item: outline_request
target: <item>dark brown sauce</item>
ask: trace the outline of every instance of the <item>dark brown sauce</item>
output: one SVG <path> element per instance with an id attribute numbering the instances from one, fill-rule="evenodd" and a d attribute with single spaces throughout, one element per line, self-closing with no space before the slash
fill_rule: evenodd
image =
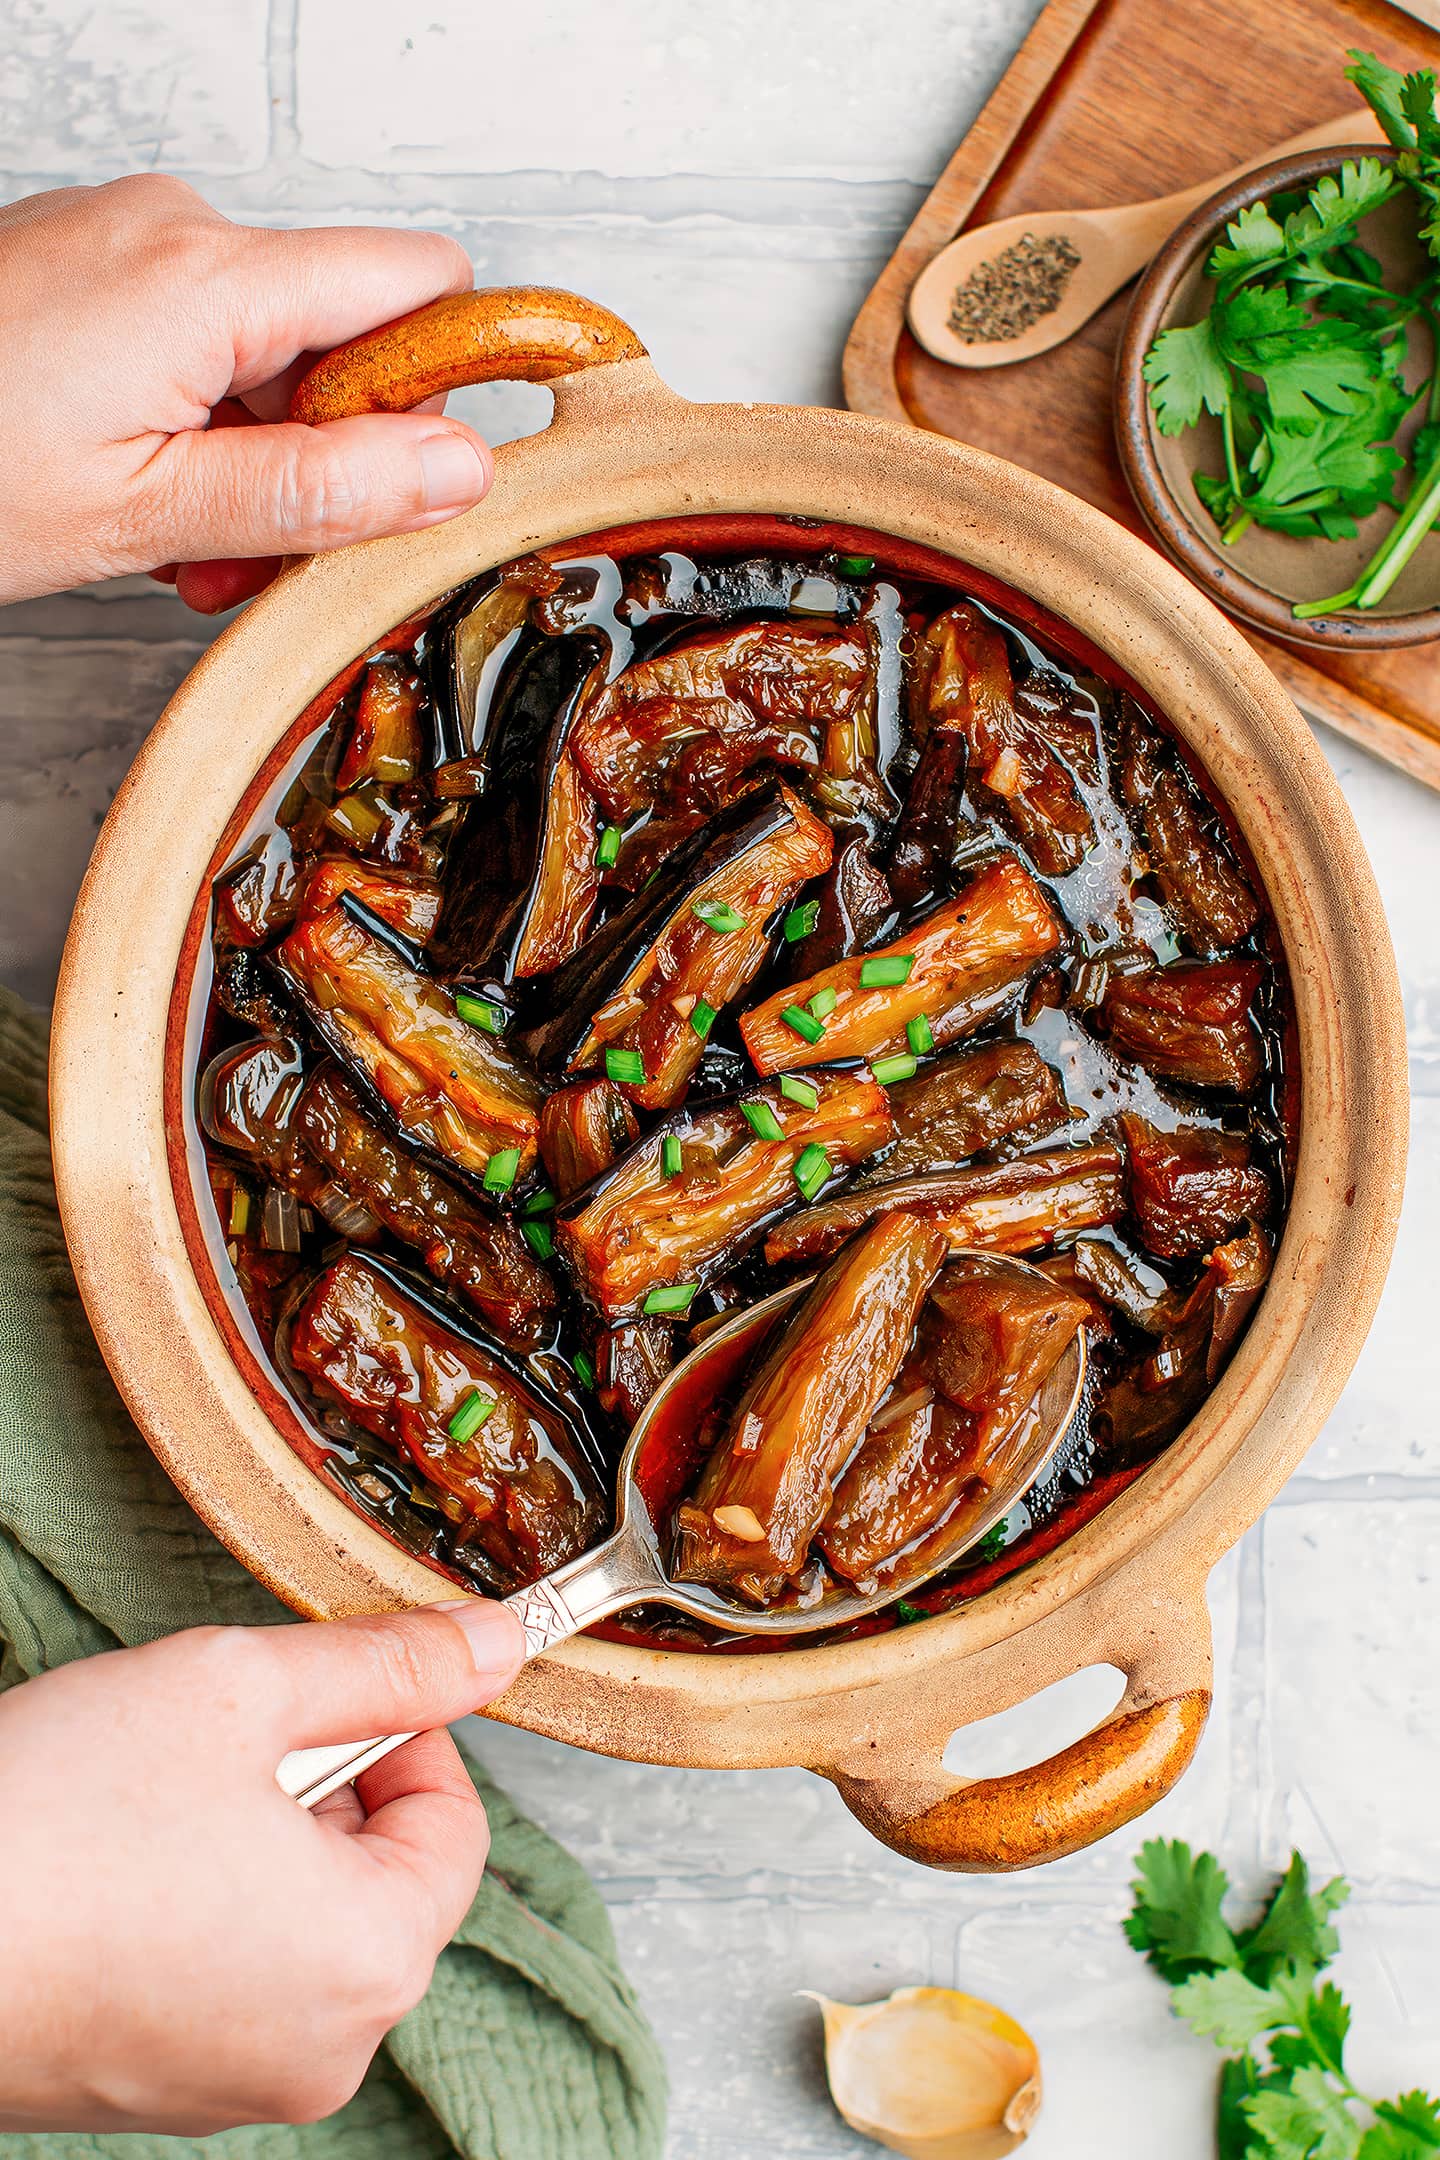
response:
<path id="1" fill-rule="evenodd" d="M 463 971 L 470 992 L 494 1000 L 515 1032 L 547 1017 L 546 977 L 518 980 L 513 963 L 530 901 L 516 883 L 517 848 L 545 802 L 557 717 L 598 660 L 609 678 L 705 629 L 769 622 L 870 625 L 879 647 L 876 711 L 880 777 L 898 807 L 917 759 L 905 718 L 903 668 L 918 632 L 967 588 L 887 570 L 884 537 L 868 537 L 874 567 L 858 571 L 852 558 L 809 554 L 798 530 L 795 555 L 555 554 L 551 584 L 485 668 L 474 712 L 462 722 L 447 704 L 443 672 L 447 625 L 504 575 L 481 579 L 439 609 L 416 643 L 426 736 L 445 769 L 337 802 L 334 780 L 359 693 L 347 690 L 329 723 L 307 739 L 256 809 L 234 862 L 252 861 L 251 900 L 270 927 L 238 957 L 224 903 L 214 913 L 217 986 L 205 1014 L 199 1062 L 273 1024 L 276 978 L 265 957 L 285 928 L 293 826 L 301 843 L 411 879 L 439 878 L 468 849 L 494 930 L 486 965 Z M 1069 770 L 1095 828 L 1095 844 L 1069 875 L 1037 876 L 1070 929 L 1069 944 L 1015 1011 L 968 1040 L 1025 1040 L 1061 1076 L 1071 1115 L 1067 1128 L 999 1148 L 1002 1157 L 1085 1142 L 1131 1111 L 1164 1133 L 1185 1128 L 1243 1133 L 1274 1181 L 1273 1237 L 1282 1223 L 1298 1114 L 1293 1024 L 1279 939 L 1267 914 L 1237 950 L 1261 961 L 1262 1078 L 1246 1098 L 1205 1094 L 1155 1078 L 1109 1046 L 1094 1016 L 1108 973 L 1185 955 L 1184 932 L 1159 894 L 1114 778 L 1120 686 L 984 602 L 975 605 L 1005 632 L 1019 708 L 1060 728 Z M 284 1358 L 285 1320 L 316 1271 L 346 1247 L 346 1236 L 312 1206 L 272 1208 L 255 1164 L 204 1141 L 211 1232 L 224 1249 L 226 1284 L 303 1416 L 311 1461 L 406 1549 L 464 1580 L 466 1561 L 449 1521 L 413 1467 L 305 1385 Z M 1094 1427 L 1091 1411 L 1109 1370 L 1143 1350 L 1144 1337 L 1122 1319 L 1092 1351 L 1091 1389 L 1059 1460 L 976 1556 L 925 1592 L 920 1610 L 932 1612 L 1034 1555 L 1144 1467 Z M 598 1408 L 586 1384 L 595 1327 L 539 1238 L 533 1247 L 559 1292 L 541 1337 L 514 1361 L 554 1402 L 569 1403 L 589 1449 L 612 1476 L 626 1432 Z M 648 1500 L 657 1523 L 667 1518 L 693 1478 L 701 1445 L 750 1360 L 744 1343 L 704 1365 L 670 1405 L 670 1445 L 647 1457 Z M 751 1248 L 698 1295 L 677 1332 L 680 1353 L 691 1328 L 786 1281 Z M 721 1013 L 690 1086 L 690 1106 L 755 1082 L 731 1013 Z M 1191 777 L 1207 823 L 1260 888 L 1231 821 L 1157 715 L 1143 713 L 1166 758 Z M 712 1632 L 658 1613 L 606 1628 L 613 1635 L 699 1647 Z M 965 794 L 975 859 L 1016 844 Z M 1143 1256 L 1156 1293 L 1184 1294 L 1198 1266 Z M 477 1320 L 440 1285 L 430 1287 L 434 1310 L 474 1338 Z M 388 1234 L 367 1237 L 367 1249 L 415 1274 L 417 1254 Z M 752 1005 L 778 984 L 791 957 L 781 945 L 745 998 Z M 593 938 L 632 896 L 607 882 L 590 929 Z M 527 1234 L 549 1223 L 523 1200 L 506 1210 Z M 844 828 L 876 837 L 884 814 L 866 807 Z M 426 940 L 390 930 L 396 953 L 415 955 Z M 430 963 L 445 980 L 443 917 Z M 624 828 L 622 846 L 643 838 L 648 812 Z M 315 1038 L 298 1017 L 292 1028 L 313 1059 Z M 745 1637 L 714 1637 L 716 1648 L 757 1647 Z M 893 915 L 877 943 L 924 908 Z"/>

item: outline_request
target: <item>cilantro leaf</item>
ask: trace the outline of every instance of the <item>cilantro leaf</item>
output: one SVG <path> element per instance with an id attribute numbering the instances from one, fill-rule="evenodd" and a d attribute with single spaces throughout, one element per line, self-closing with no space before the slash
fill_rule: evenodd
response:
<path id="1" fill-rule="evenodd" d="M 1274 422 L 1280 431 L 1304 432 L 1313 427 L 1322 412 L 1350 413 L 1358 410 L 1372 388 L 1374 379 L 1371 358 L 1363 352 L 1344 349 L 1337 341 L 1329 346 L 1292 344 L 1286 352 L 1267 358 L 1261 367 Z"/>
<path id="2" fill-rule="evenodd" d="M 1440 2148 L 1440 2102 L 1423 2092 L 1418 2090 L 1400 2096 L 1394 2101 L 1381 2101 L 1376 2107 L 1377 2122 L 1362 2145 L 1362 2160 L 1428 2160 L 1428 2156 Z"/>
<path id="3" fill-rule="evenodd" d="M 1176 435 L 1197 424 L 1202 408 L 1217 416 L 1223 413 L 1230 396 L 1230 376 L 1216 344 L 1211 318 L 1207 316 L 1200 324 L 1166 330 L 1154 341 L 1142 366 L 1158 428 L 1163 435 Z"/>
<path id="4" fill-rule="evenodd" d="M 1309 192 L 1305 205 L 1286 219 L 1284 234 L 1287 251 L 1292 254 L 1311 253 L 1348 243 L 1359 220 L 1382 207 L 1398 191 L 1401 183 L 1378 159 L 1369 157 L 1343 164 L 1338 175 L 1324 174 Z"/>
<path id="5" fill-rule="evenodd" d="M 1351 64 L 1344 71 L 1347 79 L 1355 85 L 1371 108 L 1392 145 L 1401 150 L 1415 147 L 1415 132 L 1405 114 L 1402 100 L 1406 79 L 1372 53 L 1359 49 L 1349 49 L 1347 56 Z"/>
<path id="6" fill-rule="evenodd" d="M 1195 1973 L 1172 1991 L 1172 2007 L 1200 2036 L 1211 2035 L 1221 2047 L 1247 2049 L 1257 2037 L 1289 2022 L 1290 2010 L 1284 1999 L 1271 1989 L 1259 1986 L 1235 1969 Z"/>
<path id="7" fill-rule="evenodd" d="M 1246 1972 L 1259 1981 L 1267 1981 L 1278 1964 L 1289 1963 L 1320 1970 L 1338 1953 L 1339 1937 L 1329 1918 L 1350 1896 L 1349 1884 L 1337 1877 L 1312 1894 L 1308 1870 L 1302 1855 L 1296 1850 L 1283 1877 L 1257 1923 L 1238 1938 Z"/>
<path id="8" fill-rule="evenodd" d="M 1280 2160 L 1358 2160 L 1362 2129 L 1343 2096 L 1317 2069 L 1300 2069 L 1291 2080 L 1288 2090 L 1263 2091 L 1242 2103 L 1245 2116 L 1263 2141 L 1262 2149 Z"/>
<path id="9" fill-rule="evenodd" d="M 1436 78 L 1433 70 L 1427 69 L 1407 74 L 1403 80 L 1399 96 L 1400 109 L 1412 129 L 1415 147 L 1423 156 L 1440 150 L 1440 119 L 1436 112 Z"/>
<path id="10" fill-rule="evenodd" d="M 1239 1958 L 1234 1936 L 1220 1912 L 1229 1881 L 1212 1854 L 1193 1855 L 1185 1842 L 1153 1840 L 1142 1846 L 1133 1888 L 1136 1903 L 1124 1924 L 1128 1940 L 1168 1979 L 1181 1980 L 1197 1967 L 1238 1967 Z"/>
<path id="11" fill-rule="evenodd" d="M 1249 272 L 1269 263 L 1282 261 L 1286 252 L 1285 231 L 1262 202 L 1246 207 L 1226 228 L 1229 245 L 1216 245 L 1207 266 L 1207 275 L 1218 281 Z"/>

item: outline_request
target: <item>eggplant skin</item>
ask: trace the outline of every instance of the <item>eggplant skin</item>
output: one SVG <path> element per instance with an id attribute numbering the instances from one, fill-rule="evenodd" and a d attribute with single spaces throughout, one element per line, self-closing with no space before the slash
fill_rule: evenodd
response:
<path id="1" fill-rule="evenodd" d="M 1105 1142 L 1079 1148 L 1047 1151 L 988 1166 L 909 1177 L 851 1190 L 779 1225 L 766 1236 L 765 1257 L 770 1266 L 813 1260 L 834 1251 L 865 1224 L 896 1210 L 917 1215 L 943 1226 L 953 1250 L 972 1247 L 1004 1254 L 1022 1254 L 1038 1250 L 1074 1233 L 1117 1221 L 1125 1205 L 1124 1158 L 1120 1149 Z"/>
<path id="2" fill-rule="evenodd" d="M 395 1141 L 368 1114 L 357 1090 L 332 1066 L 319 1070 L 306 1086 L 295 1112 L 296 1130 L 306 1146 L 351 1199 L 369 1210 L 384 1229 L 417 1251 L 429 1274 L 464 1300 L 512 1349 L 536 1348 L 552 1328 L 559 1300 L 552 1279 L 531 1253 L 513 1220 L 490 1210 Z"/>
<path id="3" fill-rule="evenodd" d="M 625 1093 L 640 1107 L 652 1110 L 672 1107 L 681 1099 L 703 1054 L 705 1036 L 691 1024 L 698 1005 L 705 1004 L 717 1015 L 739 998 L 769 957 L 772 922 L 809 880 L 829 868 L 834 847 L 830 828 L 797 797 L 781 789 L 785 820 L 744 846 L 687 891 L 647 952 L 596 1014 L 575 1062 L 582 1067 L 596 1063 L 608 1046 L 633 1050 L 642 1057 L 646 1079 L 625 1085 Z M 727 932 L 710 927 L 697 910 L 726 907 L 743 921 Z"/>
<path id="4" fill-rule="evenodd" d="M 1005 855 L 984 866 L 958 896 L 873 953 L 857 955 L 773 995 L 741 1017 L 740 1030 L 754 1065 L 762 1073 L 848 1058 L 871 1058 L 906 1049 L 906 1024 L 924 1014 L 938 1047 L 958 1039 L 994 1013 L 997 995 L 1004 996 L 1062 943 L 1062 928 L 1040 885 L 1016 859 Z M 782 1017 L 788 1008 L 809 1006 L 817 994 L 834 991 L 835 1001 L 818 1040 L 811 1042 Z M 907 980 L 897 985 L 866 987 L 861 975 L 872 962 L 903 959 L 911 961 Z"/>
<path id="5" fill-rule="evenodd" d="M 1160 1320 L 1157 1340 L 1103 1379 L 1091 1410 L 1091 1432 L 1113 1461 L 1128 1465 L 1149 1460 L 1179 1434 L 1219 1379 L 1268 1281 L 1273 1255 L 1268 1237 L 1254 1226 L 1210 1252 L 1198 1281 L 1187 1295 L 1173 1293 Z"/>
<path id="6" fill-rule="evenodd" d="M 540 1087 L 533 1077 L 491 1038 L 459 1018 L 450 995 L 412 969 L 339 907 L 302 919 L 277 950 L 276 965 L 298 996 L 315 1030 L 342 1062 L 359 1073 L 407 1136 L 469 1174 L 481 1175 L 491 1155 L 514 1147 L 519 1152 L 518 1183 L 527 1178 L 536 1160 Z"/>
<path id="7" fill-rule="evenodd" d="M 390 1272 L 351 1252 L 322 1271 L 291 1316 L 284 1347 L 290 1365 L 326 1401 L 336 1403 L 355 1424 L 399 1449 L 433 1489 L 471 1565 L 500 1593 L 522 1587 L 576 1556 L 601 1534 L 605 1506 L 582 1449 L 562 1413 L 497 1350 L 445 1326 L 435 1314 L 400 1290 Z M 456 1441 L 448 1425 L 476 1394 L 495 1405 L 468 1440 Z"/>
<path id="8" fill-rule="evenodd" d="M 580 1295 L 609 1321 L 639 1317 L 651 1291 L 684 1283 L 703 1285 L 742 1255 L 778 1217 L 803 1201 L 793 1172 L 800 1157 L 812 1143 L 824 1147 L 832 1173 L 853 1166 L 887 1142 L 894 1129 L 883 1089 L 864 1073 L 842 1072 L 816 1078 L 817 1106 L 812 1110 L 781 1097 L 778 1088 L 752 1090 L 743 1100 L 768 1110 L 782 1130 L 780 1140 L 766 1140 L 753 1130 L 738 1100 L 721 1102 L 674 1120 L 642 1141 L 556 1216 L 557 1251 Z M 668 1178 L 663 1171 L 663 1141 L 668 1135 L 681 1143 L 681 1169 Z"/>
<path id="9" fill-rule="evenodd" d="M 1198 1086 L 1247 1093 L 1259 1080 L 1263 1063 L 1262 1042 L 1251 1011 L 1264 972 L 1258 960 L 1188 961 L 1110 978 L 1100 1008 L 1100 1019 L 1113 1046 L 1157 1076 Z"/>
<path id="10" fill-rule="evenodd" d="M 700 998 L 719 1011 L 741 995 L 769 956 L 771 924 L 807 881 L 829 868 L 834 846 L 829 828 L 791 790 L 777 786 L 746 797 L 682 843 L 654 881 L 598 932 L 550 982 L 550 1015 L 520 1036 L 522 1047 L 544 1069 L 585 1067 L 597 1063 L 607 1046 L 637 1049 L 644 1057 L 647 1080 L 625 1087 L 628 1097 L 644 1109 L 666 1108 L 678 1101 L 704 1052 L 705 1040 L 689 1023 Z M 692 912 L 707 901 L 731 907 L 745 917 L 745 928 L 718 934 Z"/>
<path id="11" fill-rule="evenodd" d="M 893 1214 L 874 1224 L 818 1280 L 747 1388 L 688 1500 L 677 1512 L 671 1566 L 675 1580 L 704 1581 L 761 1597 L 771 1580 L 794 1578 L 830 1505 L 834 1481 L 909 1351 L 920 1307 L 949 1249 L 942 1231 L 918 1218 Z"/>
<path id="12" fill-rule="evenodd" d="M 1003 1040 L 938 1059 L 909 1080 L 887 1089 L 896 1131 L 896 1141 L 881 1163 L 866 1171 L 858 1183 L 864 1185 L 927 1172 L 961 1167 L 974 1155 L 1021 1134 L 1035 1136 L 1060 1126 L 1069 1114 L 1058 1076 L 1028 1043 Z"/>
<path id="13" fill-rule="evenodd" d="M 1184 1258 L 1211 1250 L 1245 1222 L 1265 1218 L 1271 1205 L 1270 1181 L 1252 1161 L 1248 1144 L 1238 1135 L 1192 1128 L 1165 1134 L 1137 1115 L 1127 1114 L 1120 1121 L 1128 1158 L 1130 1203 L 1146 1249 L 1163 1258 Z"/>
<path id="14" fill-rule="evenodd" d="M 1073 777 L 1034 719 L 1017 710 L 1008 651 L 1002 631 L 967 600 L 950 607 L 932 622 L 917 650 L 912 677 L 912 721 L 923 745 L 892 862 L 892 879 L 903 899 L 940 884 L 956 837 L 957 744 L 962 749 L 965 788 L 978 811 L 994 819 L 1022 846 L 1042 874 L 1059 877 L 1076 870 L 1095 840 L 1094 824 Z"/>
<path id="15" fill-rule="evenodd" d="M 1151 867 L 1166 903 L 1196 950 L 1208 955 L 1236 944 L 1254 932 L 1261 916 L 1258 902 L 1225 843 L 1208 828 L 1195 784 L 1176 758 L 1165 754 L 1156 727 L 1127 695 L 1121 703 L 1119 777 L 1122 799 L 1139 821 Z"/>

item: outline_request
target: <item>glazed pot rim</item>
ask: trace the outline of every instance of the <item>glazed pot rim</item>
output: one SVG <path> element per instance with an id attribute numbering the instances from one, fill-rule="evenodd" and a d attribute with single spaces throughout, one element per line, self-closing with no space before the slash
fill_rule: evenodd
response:
<path id="1" fill-rule="evenodd" d="M 925 1627 L 785 1654 L 698 1654 L 581 1639 L 544 1663 L 566 1668 L 564 1737 L 575 1737 L 577 1691 L 598 1677 L 698 1704 L 720 1696 L 781 1704 L 875 1685 L 1010 1637 L 1100 1583 L 1185 1519 L 1185 1546 L 1197 1581 L 1276 1489 L 1342 1384 L 1377 1299 L 1392 1238 L 1404 1158 L 1403 1042 L 1394 969 L 1368 865 L 1327 765 L 1291 703 L 1232 625 L 1140 541 L 1050 483 L 969 447 L 855 415 L 801 408 L 687 404 L 636 359 L 557 383 L 552 427 L 497 452 L 497 484 L 476 512 L 419 536 L 372 543 L 295 567 L 221 635 L 174 696 L 116 799 L 85 881 L 61 972 L 53 1057 L 57 1184 L 80 1287 L 111 1369 L 150 1444 L 199 1513 L 261 1578 L 300 1610 L 321 1613 L 434 1598 L 439 1577 L 406 1557 L 293 1459 L 288 1474 L 186 1274 L 158 1107 L 164 1019 L 183 927 L 219 831 L 276 736 L 348 661 L 394 624 L 489 565 L 587 529 L 716 511 L 789 514 L 863 525 L 932 547 L 1034 596 L 1112 656 L 1155 700 L 1210 773 L 1264 875 L 1295 980 L 1306 1098 L 1294 1201 L 1269 1292 L 1222 1382 L 1182 1437 L 1096 1520 L 1028 1569 Z M 499 1710 L 547 1730 L 537 1672 Z M 194 757 L 230 719 L 212 770 L 197 774 Z M 197 833 L 162 822 L 188 800 Z M 1330 1115 L 1310 1130 L 1311 1106 L 1328 1089 Z M 257 1534 L 257 1476 L 270 1516 Z M 1350 1181 L 1346 1207 L 1331 1189 L 1337 1175 Z M 1282 895 L 1271 874 L 1298 864 Z M 165 853 L 178 831 L 181 871 Z M 1332 1340 L 1314 1340 L 1319 1308 Z M 1315 1353 L 1296 1371 L 1302 1338 Z"/>

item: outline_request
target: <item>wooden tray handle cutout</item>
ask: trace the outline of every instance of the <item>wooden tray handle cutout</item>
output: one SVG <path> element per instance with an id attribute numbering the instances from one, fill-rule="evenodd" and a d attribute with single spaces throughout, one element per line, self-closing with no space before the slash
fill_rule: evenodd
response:
<path id="1" fill-rule="evenodd" d="M 1189 1767 L 1205 1725 L 1211 1700 L 1209 1615 L 1199 1614 L 1182 1647 L 1173 1643 L 1133 1656 L 1101 1652 L 1129 1674 L 1125 1694 L 1107 1718 L 1077 1741 L 1036 1765 L 998 1776 L 968 1780 L 945 1772 L 937 1760 L 947 1741 L 942 1737 L 932 1751 L 868 1776 L 832 1769 L 828 1774 L 856 1818 L 889 1848 L 921 1864 L 954 1872 L 1006 1872 L 1037 1866 L 1079 1851 L 1138 1817 L 1162 1799 Z"/>
<path id="2" fill-rule="evenodd" d="M 301 380 L 291 401 L 291 418 L 311 425 L 373 411 L 406 411 L 428 398 L 468 385 L 502 380 L 548 382 L 598 366 L 645 357 L 645 347 L 623 321 L 595 303 L 566 291 L 536 287 L 497 287 L 447 296 L 355 339 L 328 354 Z"/>

